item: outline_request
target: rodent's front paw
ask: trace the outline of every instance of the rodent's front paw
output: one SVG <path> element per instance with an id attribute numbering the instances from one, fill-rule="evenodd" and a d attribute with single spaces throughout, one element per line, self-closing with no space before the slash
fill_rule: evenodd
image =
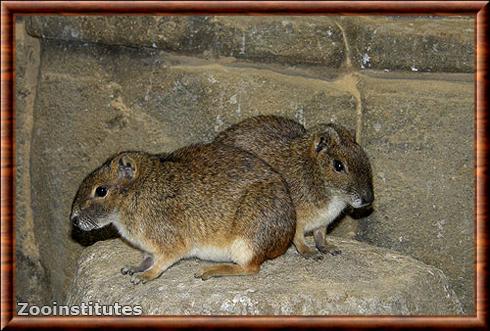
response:
<path id="1" fill-rule="evenodd" d="M 318 249 L 321 253 L 325 254 L 329 254 L 333 256 L 339 255 L 343 252 L 337 247 L 332 245 L 330 246 L 319 246 Z"/>
<path id="2" fill-rule="evenodd" d="M 147 279 L 141 275 L 139 274 L 133 274 L 131 277 L 130 282 L 135 285 L 139 284 L 143 284 L 147 282 Z"/>
<path id="3" fill-rule="evenodd" d="M 299 254 L 302 254 L 300 255 L 307 259 L 312 259 L 316 261 L 319 261 L 323 259 L 323 255 L 319 252 L 313 250 L 305 252 Z"/>
<path id="4" fill-rule="evenodd" d="M 319 253 L 317 253 L 312 256 L 311 257 L 312 259 L 316 261 L 320 261 L 323 260 L 324 257 L 323 254 Z"/>

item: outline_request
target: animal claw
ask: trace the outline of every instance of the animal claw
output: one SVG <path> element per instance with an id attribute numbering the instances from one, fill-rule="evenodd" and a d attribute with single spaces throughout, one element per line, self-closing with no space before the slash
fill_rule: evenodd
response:
<path id="1" fill-rule="evenodd" d="M 141 284 L 145 284 L 146 283 L 146 279 L 143 278 L 139 275 L 133 275 L 130 280 L 131 283 L 135 285 Z"/>

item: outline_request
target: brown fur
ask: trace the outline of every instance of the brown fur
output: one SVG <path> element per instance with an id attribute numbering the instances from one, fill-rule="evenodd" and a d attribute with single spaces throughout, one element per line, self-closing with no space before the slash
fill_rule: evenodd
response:
<path id="1" fill-rule="evenodd" d="M 326 227 L 343 211 L 343 204 L 358 207 L 372 203 L 374 197 L 370 162 L 365 152 L 355 141 L 352 134 L 343 126 L 336 124 L 322 124 L 307 130 L 301 124 L 286 118 L 275 116 L 257 116 L 243 121 L 220 133 L 214 141 L 238 147 L 257 155 L 268 163 L 286 179 L 297 213 L 297 226 L 294 243 L 298 251 L 305 257 L 321 257 L 305 244 L 304 233 L 313 231 L 317 248 L 321 252 L 335 254 L 339 252 L 336 247 L 325 242 Z M 334 160 L 341 161 L 345 168 L 343 172 L 335 171 Z"/>
<path id="2" fill-rule="evenodd" d="M 192 256 L 237 263 L 213 266 L 196 275 L 204 279 L 215 276 L 248 274 L 258 272 L 262 263 L 267 259 L 274 258 L 284 253 L 293 239 L 295 226 L 295 210 L 284 179 L 264 162 L 251 154 L 232 147 L 218 144 L 208 144 L 184 147 L 170 154 L 154 155 L 142 152 L 125 152 L 115 155 L 84 179 L 73 202 L 71 218 L 75 225 L 85 230 L 101 227 L 112 222 L 126 240 L 145 252 L 147 256 L 139 267 L 127 267 L 120 270 L 124 274 L 131 274 L 133 283 L 143 282 L 156 278 L 174 263 L 183 258 Z M 103 197 L 95 196 L 97 187 L 107 187 L 107 194 Z"/>

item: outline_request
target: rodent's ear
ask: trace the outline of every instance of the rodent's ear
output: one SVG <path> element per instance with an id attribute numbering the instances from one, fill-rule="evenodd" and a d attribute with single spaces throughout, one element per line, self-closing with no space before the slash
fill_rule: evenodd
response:
<path id="1" fill-rule="evenodd" d="M 354 129 L 342 126 L 339 126 L 338 130 L 341 135 L 350 141 L 355 142 L 356 142 L 356 130 Z"/>
<path id="2" fill-rule="evenodd" d="M 316 153 L 318 153 L 327 148 L 339 143 L 340 139 L 339 136 L 334 127 L 327 125 L 322 131 L 314 133 L 313 138 L 313 147 Z"/>
<path id="3" fill-rule="evenodd" d="M 346 128 L 351 137 L 350 137 L 352 141 L 354 141 L 355 143 L 356 139 L 356 130 L 351 128 Z"/>
<path id="4" fill-rule="evenodd" d="M 118 164 L 118 168 L 119 178 L 124 179 L 122 178 L 130 180 L 134 178 L 137 170 L 135 161 L 128 155 L 122 155 L 119 159 Z"/>

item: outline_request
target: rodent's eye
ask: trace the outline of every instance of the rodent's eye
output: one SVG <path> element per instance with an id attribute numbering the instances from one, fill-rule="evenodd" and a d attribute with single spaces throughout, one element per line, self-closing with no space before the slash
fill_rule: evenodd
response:
<path id="1" fill-rule="evenodd" d="M 338 160 L 334 160 L 333 163 L 333 164 L 335 171 L 340 172 L 344 171 L 344 166 L 342 162 Z"/>
<path id="2" fill-rule="evenodd" d="M 107 188 L 103 186 L 100 186 L 96 188 L 95 192 L 95 196 L 98 197 L 105 197 L 107 194 Z"/>

